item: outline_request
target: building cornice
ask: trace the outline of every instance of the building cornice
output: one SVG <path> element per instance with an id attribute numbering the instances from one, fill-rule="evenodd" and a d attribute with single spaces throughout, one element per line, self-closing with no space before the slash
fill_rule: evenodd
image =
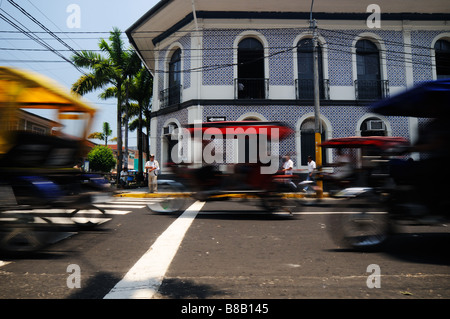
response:
<path id="1" fill-rule="evenodd" d="M 200 100 L 196 99 L 192 99 L 182 103 L 173 105 L 150 113 L 150 117 L 152 118 L 176 112 L 180 110 L 199 105 L 204 106 L 223 106 L 227 107 L 260 106 L 262 107 L 267 106 L 299 106 L 297 107 L 314 106 L 314 100 L 307 100 L 269 99 L 265 100 L 245 99 L 204 99 Z M 334 106 L 353 106 L 362 107 L 367 106 L 374 102 L 373 100 L 321 100 L 321 107 Z"/>
<path id="2" fill-rule="evenodd" d="M 310 12 L 262 12 L 240 11 L 196 11 L 197 19 L 214 19 L 265 20 L 309 20 Z M 381 21 L 450 21 L 450 14 L 446 13 L 381 13 Z M 337 21 L 348 20 L 352 21 L 359 20 L 365 21 L 369 14 L 367 13 L 338 13 L 316 12 L 313 17 L 317 20 L 335 20 Z M 174 24 L 169 28 L 152 39 L 154 46 L 193 21 L 193 13 L 191 12 L 182 19 Z M 126 31 L 131 41 L 133 30 L 146 20 L 142 18 Z"/>

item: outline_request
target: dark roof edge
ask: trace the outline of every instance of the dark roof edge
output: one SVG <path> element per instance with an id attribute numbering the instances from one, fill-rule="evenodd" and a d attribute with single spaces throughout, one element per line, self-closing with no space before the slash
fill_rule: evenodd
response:
<path id="1" fill-rule="evenodd" d="M 149 10 L 140 18 L 129 27 L 125 32 L 128 34 L 130 34 L 138 27 L 149 18 L 155 14 L 158 11 L 169 3 L 173 1 L 174 0 L 160 0 L 158 3 Z"/>
<path id="2" fill-rule="evenodd" d="M 232 11 L 197 11 L 196 14 L 197 18 L 210 19 L 288 19 L 309 20 L 310 14 L 309 12 L 254 12 Z M 430 14 L 426 13 L 381 13 L 381 20 L 403 20 L 426 21 L 431 21 L 450 20 L 450 14 L 446 13 L 441 14 L 437 13 Z M 366 20 L 370 13 L 331 13 L 319 12 L 313 14 L 313 19 L 324 20 Z M 171 27 L 159 35 L 155 37 L 152 41 L 155 45 L 186 25 L 190 23 L 193 19 L 193 14 L 191 12 Z"/>
<path id="3" fill-rule="evenodd" d="M 310 14 L 309 12 L 263 12 L 241 11 L 200 11 L 202 10 L 196 12 L 197 18 L 212 19 L 243 19 L 247 18 L 256 19 L 304 19 L 309 20 Z M 418 20 L 427 21 L 450 20 L 450 13 L 406 13 L 381 13 L 381 18 L 385 20 Z M 312 14 L 314 19 L 335 20 L 354 20 L 367 19 L 370 13 L 339 13 L 317 12 Z M 157 4 L 125 31 L 129 35 L 150 17 L 173 0 L 161 0 Z M 193 19 L 192 11 L 188 15 L 169 29 L 173 30 L 176 26 L 181 27 L 187 24 L 189 19 Z M 164 38 L 161 33 L 157 38 Z"/>
<path id="4" fill-rule="evenodd" d="M 247 18 L 254 19 L 305 19 L 309 20 L 310 16 L 310 12 L 270 12 L 234 11 L 197 11 L 196 13 L 198 18 L 233 19 L 243 19 Z M 411 13 L 405 12 L 403 13 L 381 13 L 381 18 L 388 20 L 426 20 L 430 21 L 435 20 L 450 20 L 450 13 Z M 350 13 L 340 12 L 336 13 L 326 12 L 313 12 L 313 19 L 336 20 L 342 20 L 367 19 L 371 13 L 356 13 L 348 12 Z"/>

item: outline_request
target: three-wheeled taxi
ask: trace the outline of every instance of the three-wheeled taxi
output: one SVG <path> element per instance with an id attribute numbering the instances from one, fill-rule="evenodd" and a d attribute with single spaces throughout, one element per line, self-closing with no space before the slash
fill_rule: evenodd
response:
<path id="1" fill-rule="evenodd" d="M 94 196 L 108 188 L 102 177 L 83 173 L 80 166 L 88 151 L 88 142 L 86 138 L 90 129 L 96 110 L 74 94 L 70 93 L 49 78 L 31 72 L 9 67 L 0 67 L 0 249 L 11 252 L 33 251 L 43 246 L 48 232 L 82 226 L 93 226 L 99 222 L 98 216 L 104 215 L 104 211 L 93 206 Z"/>
<path id="2" fill-rule="evenodd" d="M 450 160 L 450 129 L 446 119 L 450 106 L 450 78 L 421 83 L 410 89 L 389 98 L 378 101 L 370 106 L 370 111 L 387 116 L 401 116 L 418 118 L 417 122 L 421 122 L 418 138 L 411 146 L 401 140 L 388 137 L 364 137 L 325 141 L 324 147 L 344 147 L 350 143 L 361 149 L 374 144 L 381 148 L 377 158 L 372 158 L 371 176 L 377 183 L 346 188 L 336 193 L 336 197 L 343 199 L 347 207 L 357 207 L 360 213 L 331 215 L 328 229 L 335 240 L 340 244 L 354 248 L 368 248 L 377 247 L 383 244 L 393 230 L 397 231 L 402 224 L 423 225 L 445 225 L 450 218 L 448 208 L 450 204 L 446 184 L 450 178 L 450 173 L 446 167 Z M 395 152 L 386 150 L 398 148 Z M 420 156 L 409 156 L 414 153 Z M 377 171 L 381 166 L 383 171 Z"/>
<path id="3" fill-rule="evenodd" d="M 162 186 L 168 191 L 171 184 L 179 192 L 188 192 L 193 198 L 204 201 L 214 201 L 235 198 L 256 198 L 264 209 L 269 211 L 280 210 L 288 211 L 281 192 L 289 186 L 289 179 L 296 178 L 291 175 L 280 174 L 279 142 L 289 136 L 294 131 L 287 125 L 280 122 L 240 121 L 213 122 L 197 123 L 185 126 L 178 134 L 184 138 L 179 138 L 179 142 L 172 152 L 176 162 L 170 165 L 178 181 L 182 181 L 183 186 L 177 186 L 172 182 L 161 182 L 158 188 Z M 181 209 L 183 202 L 182 198 L 169 197 L 151 208 L 156 211 L 172 212 Z"/>
<path id="4" fill-rule="evenodd" d="M 351 158 L 352 163 L 345 161 L 346 165 L 352 165 L 352 172 L 343 177 L 339 174 L 324 175 L 324 181 L 342 187 L 330 193 L 331 197 L 341 200 L 333 202 L 333 208 L 337 212 L 328 216 L 327 228 L 332 238 L 338 245 L 358 249 L 369 249 L 381 245 L 388 237 L 392 225 L 387 210 L 386 203 L 387 199 L 386 195 L 388 190 L 395 186 L 391 173 L 391 164 L 410 144 L 408 140 L 402 137 L 376 136 L 354 136 L 352 137 L 335 138 L 327 140 L 322 143 L 322 148 L 333 148 L 341 154 L 345 154 Z"/>

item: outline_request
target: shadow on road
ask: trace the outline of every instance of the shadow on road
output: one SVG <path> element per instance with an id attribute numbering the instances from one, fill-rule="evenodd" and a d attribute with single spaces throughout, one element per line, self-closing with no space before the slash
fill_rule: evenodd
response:
<path id="1" fill-rule="evenodd" d="M 397 234 L 391 237 L 386 243 L 384 247 L 383 252 L 394 258 L 410 262 L 443 265 L 450 265 L 450 233 L 418 233 L 416 234 Z"/>
<path id="2" fill-rule="evenodd" d="M 400 233 L 393 235 L 381 246 L 370 251 L 374 253 L 383 253 L 393 258 L 404 261 L 424 264 L 445 265 L 450 265 L 450 233 L 435 232 L 437 233 Z M 350 252 L 361 253 L 355 250 L 344 248 L 339 248 L 335 249 L 331 249 L 328 251 L 339 252 Z"/>
<path id="3" fill-rule="evenodd" d="M 196 219 L 207 219 L 230 220 L 273 220 L 287 220 L 297 218 L 300 216 L 292 216 L 285 212 L 278 212 L 274 213 L 263 211 L 237 211 L 209 210 L 207 211 L 203 211 L 197 215 Z"/>
<path id="4" fill-rule="evenodd" d="M 122 279 L 108 272 L 101 272 L 85 281 L 83 280 L 81 289 L 74 289 L 74 293 L 67 298 L 69 299 L 102 299 L 116 284 L 118 282 Z"/>
<path id="5" fill-rule="evenodd" d="M 214 289 L 212 286 L 204 284 L 197 284 L 190 280 L 184 280 L 176 278 L 169 278 L 163 280 L 162 284 L 159 289 L 158 293 L 164 298 L 173 299 L 184 299 L 188 298 L 199 299 L 204 299 L 212 297 L 223 296 L 226 294 L 223 291 Z"/>

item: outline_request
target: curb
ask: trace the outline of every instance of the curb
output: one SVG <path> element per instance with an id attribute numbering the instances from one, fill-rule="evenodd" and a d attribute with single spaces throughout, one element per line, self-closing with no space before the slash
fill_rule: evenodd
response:
<path id="1" fill-rule="evenodd" d="M 114 195 L 114 197 L 119 197 L 142 198 L 154 198 L 177 197 L 191 197 L 194 193 L 190 192 L 186 192 L 180 193 L 181 192 L 173 193 L 158 193 L 136 192 L 130 192 L 128 193 L 122 193 Z M 228 194 L 214 195 L 210 198 L 245 198 L 249 199 L 254 198 L 258 198 L 257 196 L 246 194 L 235 194 L 232 193 Z M 311 195 L 302 193 L 282 193 L 283 198 L 319 198 L 314 194 Z M 330 194 L 326 193 L 323 193 L 323 198 L 328 198 Z"/>

